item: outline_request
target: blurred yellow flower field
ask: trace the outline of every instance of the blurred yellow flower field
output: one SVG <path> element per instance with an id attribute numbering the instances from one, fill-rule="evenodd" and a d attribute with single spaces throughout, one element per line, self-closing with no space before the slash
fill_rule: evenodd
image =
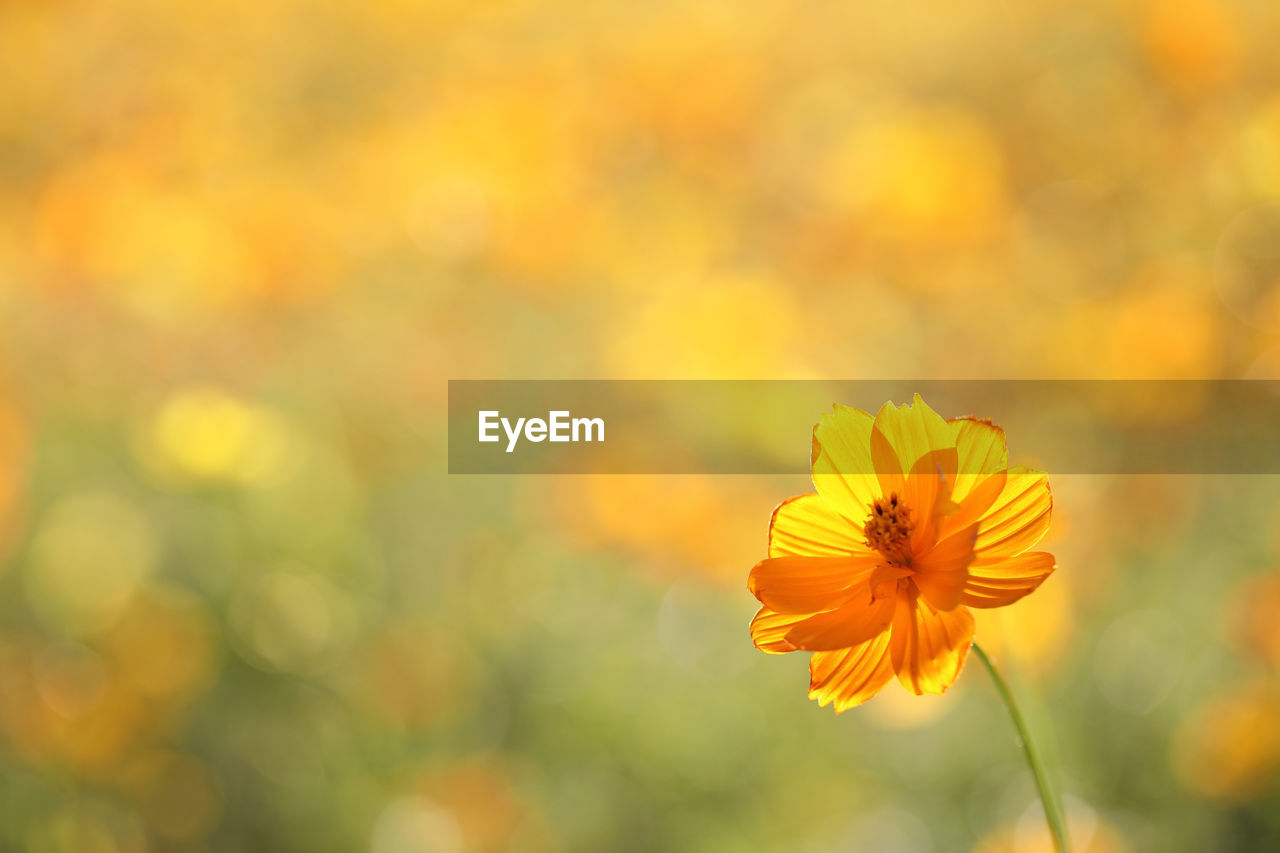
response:
<path id="1" fill-rule="evenodd" d="M 240 2 L 188 7 L 148 0 L 0 2 L 0 849 L 56 853 L 207 851 L 502 853 L 509 851 L 989 851 L 1046 849 L 1034 789 L 984 679 L 961 679 L 942 704 L 893 689 L 838 718 L 805 699 L 803 661 L 758 655 L 745 630 L 758 604 L 740 585 L 767 546 L 766 519 L 779 497 L 809 491 L 808 476 L 467 476 L 446 474 L 448 379 L 1280 378 L 1280 60 L 1272 46 L 1280 5 L 1241 0 L 877 4 L 477 2 Z M 1042 544 L 1065 568 L 1015 607 L 976 613 L 974 631 L 1016 683 L 1062 789 L 1077 851 L 1256 851 L 1280 848 L 1280 732 L 1276 732 L 1280 487 L 1271 476 L 1121 476 L 1054 471 L 1054 527 Z M 746 445 L 778 450 L 769 412 L 739 412 L 698 426 Z M 1161 413 L 1128 400 L 1127 423 L 1172 423 L 1204 403 L 1192 397 Z"/>

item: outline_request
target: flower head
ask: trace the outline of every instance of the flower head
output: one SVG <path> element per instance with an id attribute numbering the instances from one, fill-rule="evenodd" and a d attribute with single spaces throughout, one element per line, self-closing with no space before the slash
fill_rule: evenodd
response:
<path id="1" fill-rule="evenodd" d="M 1004 432 L 989 421 L 972 418 L 941 419 L 917 394 L 912 404 L 897 407 L 887 402 L 877 415 L 838 405 L 814 428 L 811 463 L 815 493 L 789 498 L 774 511 L 769 530 L 769 557 L 752 568 L 747 586 L 763 605 L 750 625 L 756 647 L 766 652 L 812 651 L 810 697 L 840 712 L 870 699 L 896 674 L 903 686 L 917 694 L 943 692 L 957 679 L 975 631 L 970 607 L 989 608 L 1010 604 L 1036 589 L 1057 566 L 1051 553 L 1029 552 L 1049 527 L 1052 502 L 1046 474 L 1019 467 L 1008 468 Z"/>

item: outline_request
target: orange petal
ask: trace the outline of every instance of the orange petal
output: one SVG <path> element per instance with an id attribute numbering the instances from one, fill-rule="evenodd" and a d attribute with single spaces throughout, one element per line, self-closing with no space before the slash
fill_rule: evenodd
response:
<path id="1" fill-rule="evenodd" d="M 891 595 L 874 600 L 869 584 L 863 583 L 851 600 L 837 609 L 817 614 L 795 624 L 785 636 L 785 640 L 799 649 L 814 651 L 841 649 L 857 645 L 886 630 L 893 620 L 895 596 Z"/>
<path id="2" fill-rule="evenodd" d="M 957 476 L 953 488 L 953 499 L 959 502 L 987 475 L 1007 468 L 1007 450 L 1004 431 L 989 421 L 970 417 L 952 419 L 948 421 L 955 437 L 958 456 Z"/>
<path id="3" fill-rule="evenodd" d="M 868 553 L 862 531 L 841 515 L 820 495 L 810 494 L 789 498 L 774 510 L 769 529 L 769 556 L 846 556 L 852 553 Z"/>
<path id="4" fill-rule="evenodd" d="M 1007 473 L 1002 470 L 989 475 L 982 475 L 975 487 L 970 490 L 958 504 L 954 514 L 948 516 L 940 523 L 937 534 L 939 539 L 945 538 L 981 519 L 988 511 L 1004 490 L 1007 483 Z"/>
<path id="5" fill-rule="evenodd" d="M 855 585 L 865 582 L 880 558 L 875 553 L 858 556 L 832 557 L 787 556 L 767 558 L 756 565 L 749 574 L 748 589 L 767 607 L 780 612 L 813 614 L 838 607 L 853 598 Z"/>
<path id="6" fill-rule="evenodd" d="M 905 504 L 911 509 L 916 520 L 916 526 L 911 538 L 912 551 L 920 552 L 930 547 L 936 538 L 935 531 L 936 517 L 943 511 L 955 512 L 956 508 L 950 499 L 951 487 L 944 472 L 948 463 L 947 457 L 954 458 L 954 450 L 932 451 L 919 459 L 906 477 L 902 494 Z"/>
<path id="7" fill-rule="evenodd" d="M 860 644 L 847 649 L 815 652 L 810 659 L 811 684 L 808 697 L 818 701 L 822 708 L 834 702 L 834 710 L 839 713 L 861 704 L 876 694 L 894 675 L 889 653 L 889 632 L 883 632 Z"/>
<path id="8" fill-rule="evenodd" d="M 961 606 L 949 612 L 940 612 L 910 586 L 899 594 L 891 630 L 890 650 L 893 666 L 901 683 L 917 695 L 925 693 L 942 693 L 954 682 L 964 663 L 972 638 L 974 627 L 973 617 L 967 608 Z"/>
<path id="9" fill-rule="evenodd" d="M 975 544 L 975 553 L 982 559 L 1013 556 L 1035 545 L 1048 529 L 1050 522 L 1052 499 L 1046 474 L 1021 467 L 1007 469 L 1005 487 L 981 519 L 979 535 Z"/>
<path id="10" fill-rule="evenodd" d="M 870 505 L 880 495 L 871 454 L 871 437 L 873 418 L 867 412 L 836 404 L 832 413 L 822 416 L 813 433 L 811 460 L 812 477 L 815 488 L 834 510 L 860 528 L 870 512 Z"/>
<path id="11" fill-rule="evenodd" d="M 913 569 L 894 566 L 886 564 L 882 564 L 877 566 L 868 579 L 868 585 L 873 591 L 882 584 L 895 582 L 902 578 L 911 576 L 915 573 Z"/>
<path id="12" fill-rule="evenodd" d="M 916 586 L 933 607 L 942 611 L 953 611 L 960 603 L 971 564 L 974 559 L 974 544 L 978 529 L 976 523 L 939 542 L 931 549 L 913 561 L 912 567 L 916 572 L 914 579 Z"/>
<path id="13" fill-rule="evenodd" d="M 900 464 L 900 470 L 911 471 L 921 459 L 933 452 L 939 452 L 937 459 L 942 468 L 941 473 L 948 478 L 954 477 L 956 473 L 956 439 L 954 430 L 916 394 L 911 404 L 896 407 L 890 402 L 885 404 L 876 415 L 874 426 L 888 441 L 895 451 Z"/>
<path id="14" fill-rule="evenodd" d="M 780 654 L 796 650 L 795 646 L 785 640 L 786 633 L 798 622 L 808 617 L 808 614 L 783 614 L 763 606 L 756 614 L 750 625 L 750 629 L 753 641 L 758 650 L 772 654 Z"/>
<path id="15" fill-rule="evenodd" d="M 1029 552 L 1007 559 L 998 559 L 993 562 L 976 561 L 969 568 L 969 576 L 965 583 L 962 599 L 964 605 L 981 608 L 993 608 L 1010 604 L 1033 591 L 1056 569 L 1056 560 L 1052 554 L 1045 552 Z"/>

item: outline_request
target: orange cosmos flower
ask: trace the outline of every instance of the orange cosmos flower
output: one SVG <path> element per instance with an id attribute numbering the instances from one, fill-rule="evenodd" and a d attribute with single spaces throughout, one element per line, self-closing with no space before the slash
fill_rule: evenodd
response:
<path id="1" fill-rule="evenodd" d="M 885 404 L 876 416 L 838 404 L 814 429 L 810 464 L 816 493 L 789 498 L 774 511 L 769 530 L 769 557 L 752 568 L 747 586 L 763 605 L 750 625 L 755 646 L 766 653 L 812 651 L 810 697 L 841 712 L 870 699 L 896 674 L 904 687 L 917 694 L 943 692 L 955 681 L 965 661 L 975 629 L 970 607 L 989 608 L 1010 604 L 1037 588 L 1057 566 L 1053 554 L 1029 551 L 1049 527 L 1052 502 L 1046 474 L 1019 467 L 1008 468 L 1004 431 L 987 420 L 972 418 L 941 419 L 917 394 L 912 405 Z"/>

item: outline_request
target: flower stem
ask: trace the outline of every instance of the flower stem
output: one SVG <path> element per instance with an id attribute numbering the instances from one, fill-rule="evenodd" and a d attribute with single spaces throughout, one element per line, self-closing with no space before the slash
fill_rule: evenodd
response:
<path id="1" fill-rule="evenodd" d="M 1007 708 L 1018 734 L 1035 780 L 1055 849 L 1059 853 L 1067 853 L 1068 849 L 1063 809 L 1051 787 L 1043 760 L 1037 747 L 1030 735 L 1029 728 L 1006 683 L 984 650 L 974 641 L 972 649 L 988 670 L 999 694 Z"/>

